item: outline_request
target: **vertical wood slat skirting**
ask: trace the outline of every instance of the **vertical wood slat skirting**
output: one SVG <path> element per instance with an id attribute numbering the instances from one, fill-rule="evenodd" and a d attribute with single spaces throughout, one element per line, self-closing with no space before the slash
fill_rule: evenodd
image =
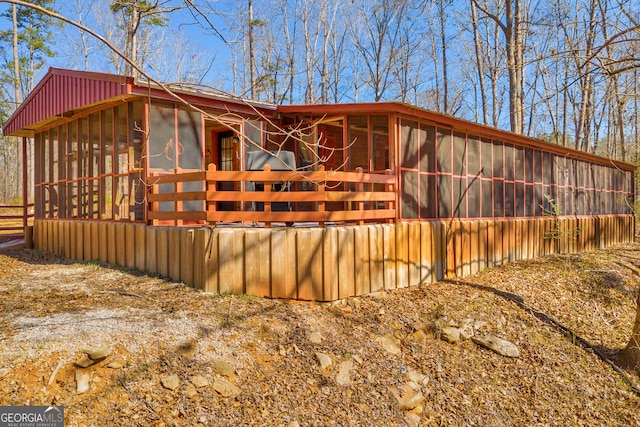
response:
<path id="1" fill-rule="evenodd" d="M 245 293 L 265 297 L 328 301 L 375 292 L 434 282 L 449 277 L 463 277 L 503 263 L 558 253 L 571 253 L 591 250 L 634 240 L 635 222 L 632 216 L 586 218 L 549 218 L 497 220 L 406 222 L 394 224 L 354 225 L 319 228 L 201 228 L 149 226 L 137 223 L 69 220 L 36 220 L 34 226 L 34 242 L 37 249 L 84 261 L 97 260 L 158 274 L 209 292 L 241 294 Z"/>

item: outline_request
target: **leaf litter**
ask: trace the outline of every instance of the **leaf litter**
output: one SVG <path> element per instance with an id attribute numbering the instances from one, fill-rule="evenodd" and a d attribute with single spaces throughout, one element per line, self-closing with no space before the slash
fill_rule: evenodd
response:
<path id="1" fill-rule="evenodd" d="M 389 291 L 333 303 L 312 303 L 204 293 L 157 277 L 93 263 L 77 263 L 45 253 L 26 250 L 0 253 L 0 405 L 64 405 L 67 425 L 209 426 L 266 425 L 300 426 L 329 425 L 429 426 L 434 425 L 637 425 L 640 398 L 613 368 L 558 329 L 517 304 L 518 300 L 544 314 L 609 355 L 625 346 L 633 325 L 639 279 L 627 265 L 640 266 L 640 244 L 626 244 L 607 250 L 575 255 L 556 255 L 498 266 L 455 282 L 443 282 Z M 442 327 L 462 328 L 465 336 L 494 334 L 519 346 L 520 358 L 506 358 L 464 339 L 452 344 L 441 339 Z M 111 350 L 109 356 L 83 369 L 74 364 L 95 348 Z M 627 376 L 637 384 L 640 379 L 628 372 Z M 321 365 L 317 355 L 332 363 Z M 81 393 L 76 378 L 84 379 Z"/>

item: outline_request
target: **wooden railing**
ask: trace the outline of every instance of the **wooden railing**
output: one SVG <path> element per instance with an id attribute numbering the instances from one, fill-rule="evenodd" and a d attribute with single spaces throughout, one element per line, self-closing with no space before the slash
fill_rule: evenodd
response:
<path id="1" fill-rule="evenodd" d="M 31 210 L 35 204 L 31 203 L 26 205 L 0 205 L 0 235 L 22 235 L 25 229 L 30 223 L 30 221 L 34 216 Z"/>
<path id="2" fill-rule="evenodd" d="M 392 222 L 396 217 L 396 205 L 395 178 L 388 169 L 385 173 L 365 173 L 359 168 L 355 172 L 325 171 L 322 165 L 318 171 L 271 171 L 267 164 L 264 171 L 217 171 L 214 165 L 210 165 L 208 171 L 178 172 L 149 177 L 150 192 L 147 199 L 150 205 L 148 218 L 155 224 L 170 223 L 177 225 L 198 222 L 211 224 L 233 222 L 263 223 L 267 227 L 274 223 L 314 222 L 322 226 L 326 222 L 354 222 L 360 224 L 367 222 Z"/>

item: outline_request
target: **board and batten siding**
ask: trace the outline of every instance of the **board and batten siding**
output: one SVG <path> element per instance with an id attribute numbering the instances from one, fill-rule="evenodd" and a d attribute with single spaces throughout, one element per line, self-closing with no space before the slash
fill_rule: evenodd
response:
<path id="1" fill-rule="evenodd" d="M 393 224 L 341 226 L 318 228 L 163 227 L 134 223 L 75 220 L 35 220 L 34 243 L 37 249 L 82 261 L 94 260 L 157 274 L 208 292 L 240 294 L 317 301 L 329 301 L 381 291 L 435 282 L 446 278 L 467 276 L 487 268 L 510 262 L 558 253 L 573 253 L 609 247 L 613 244 L 632 241 L 634 234 L 634 218 L 630 216 L 604 216 L 600 217 L 551 219 L 546 218 L 503 220 L 404 222 Z"/>

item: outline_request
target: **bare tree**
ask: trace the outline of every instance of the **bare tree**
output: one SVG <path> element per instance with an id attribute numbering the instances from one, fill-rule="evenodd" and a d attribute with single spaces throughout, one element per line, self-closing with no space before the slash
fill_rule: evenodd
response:
<path id="1" fill-rule="evenodd" d="M 487 7 L 478 3 L 478 0 L 473 0 L 475 6 L 496 23 L 503 33 L 507 60 L 507 67 L 509 79 L 509 99 L 510 127 L 512 132 L 522 134 L 524 130 L 524 93 L 523 89 L 524 79 L 524 34 L 526 22 L 526 11 L 522 0 L 506 0 L 504 3 L 504 9 L 493 12 L 489 11 Z M 504 18 L 500 17 L 503 13 Z"/>
<path id="2" fill-rule="evenodd" d="M 366 84 L 371 89 L 374 102 L 381 101 L 391 82 L 392 73 L 397 57 L 398 45 L 402 41 L 400 29 L 407 9 L 407 0 L 400 0 L 386 1 L 377 1 L 372 5 L 368 2 L 363 2 L 358 5 L 357 18 L 352 21 L 350 29 L 354 46 L 362 58 L 367 72 Z"/>
<path id="3" fill-rule="evenodd" d="M 489 124 L 488 109 L 488 104 L 485 81 L 485 52 L 484 42 L 481 38 L 479 32 L 477 14 L 475 3 L 473 0 L 470 0 L 470 14 L 473 33 L 475 60 L 475 64 L 477 72 L 479 90 L 481 95 L 480 100 L 480 104 L 479 106 L 482 111 L 483 124 Z"/>
<path id="4" fill-rule="evenodd" d="M 113 0 L 110 6 L 111 11 L 118 16 L 115 22 L 116 27 L 121 30 L 124 38 L 123 45 L 125 54 L 135 62 L 145 66 L 144 57 L 147 52 L 147 45 L 144 43 L 140 44 L 139 33 L 142 28 L 156 27 L 163 27 L 167 21 L 167 14 L 173 11 L 180 9 L 181 6 L 176 7 L 168 6 L 168 1 L 161 3 L 157 1 L 155 3 L 144 0 Z M 124 73 L 127 75 L 137 75 L 131 64 L 125 62 L 124 67 Z"/>

